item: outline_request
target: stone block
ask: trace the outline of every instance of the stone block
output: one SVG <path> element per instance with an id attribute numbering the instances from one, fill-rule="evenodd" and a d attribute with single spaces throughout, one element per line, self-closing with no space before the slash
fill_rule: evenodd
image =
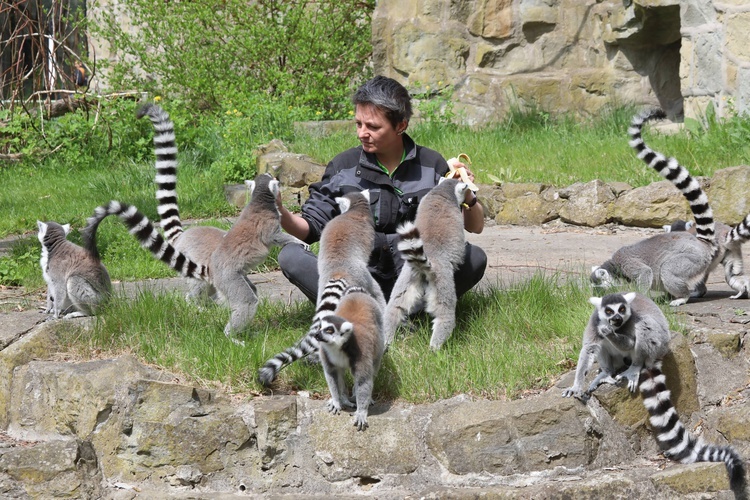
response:
<path id="1" fill-rule="evenodd" d="M 560 197 L 568 200 L 560 206 L 559 212 L 560 218 L 564 222 L 591 227 L 595 227 L 609 222 L 610 206 L 616 199 L 614 194 L 608 185 L 599 180 L 595 180 L 587 183 L 577 183 L 565 189 L 560 191 Z"/>
<path id="2" fill-rule="evenodd" d="M 692 217 L 689 205 L 682 194 L 678 191 L 670 181 L 664 180 L 645 186 L 633 189 L 622 194 L 613 204 L 611 216 L 613 220 L 629 226 L 659 228 L 678 219 L 687 220 Z"/>
<path id="3" fill-rule="evenodd" d="M 560 10 L 559 2 L 556 0 L 522 0 L 520 4 L 520 22 L 524 25 L 531 23 L 551 24 L 552 25 L 557 24 Z"/>
<path id="4" fill-rule="evenodd" d="M 481 30 L 477 34 L 488 39 L 503 39 L 507 38 L 511 35 L 513 27 L 513 0 L 486 0 L 481 11 Z"/>
<path id="5" fill-rule="evenodd" d="M 309 436 L 315 451 L 315 458 L 319 472 L 329 481 L 341 481 L 353 478 L 364 478 L 381 477 L 388 474 L 399 475 L 407 475 L 413 473 L 421 463 L 423 451 L 418 441 L 419 433 L 414 430 L 412 419 L 398 416 L 399 412 L 389 412 L 387 416 L 370 413 L 368 420 L 369 427 L 364 431 L 357 431 L 348 412 L 333 416 L 322 404 L 318 409 L 314 410 L 313 420 L 309 428 Z"/>
<path id="6" fill-rule="evenodd" d="M 91 435 L 91 441 L 99 453 L 101 469 L 106 477 L 114 481 L 146 481 L 186 476 L 180 467 L 188 464 L 192 466 L 189 476 L 210 477 L 224 473 L 228 467 L 243 463 L 250 467 L 259 467 L 258 448 L 250 445 L 255 437 L 240 414 L 211 392 L 189 386 L 142 380 L 118 389 L 110 413 Z"/>
<path id="7" fill-rule="evenodd" d="M 6 429 L 8 425 L 9 412 L 12 406 L 11 388 L 14 379 L 13 374 L 15 369 L 35 359 L 45 359 L 57 351 L 57 336 L 62 320 L 44 322 L 16 341 L 4 348 L 0 353 L 0 428 Z"/>
<path id="8" fill-rule="evenodd" d="M 750 67 L 740 67 L 738 69 L 736 81 L 737 81 L 736 101 L 735 105 L 736 109 L 739 114 L 750 114 Z"/>
<path id="9" fill-rule="evenodd" d="M 696 494 L 704 494 L 708 492 L 716 492 L 729 489 L 727 473 L 725 465 L 721 463 L 700 463 L 685 465 L 675 465 L 668 468 L 651 476 L 653 483 L 659 486 L 665 486 L 681 495 Z"/>
<path id="10" fill-rule="evenodd" d="M 597 455 L 602 433 L 584 405 L 572 398 L 561 398 L 558 391 L 551 391 L 538 398 L 506 402 L 492 401 L 463 402 L 459 404 L 435 409 L 427 430 L 427 443 L 432 453 L 448 471 L 454 474 L 509 474 L 552 469 L 559 466 L 570 467 L 585 466 L 593 462 Z"/>
<path id="11" fill-rule="evenodd" d="M 709 186 L 706 190 L 708 196 L 711 201 L 711 206 L 716 219 L 726 224 L 733 225 L 743 220 L 750 211 L 750 199 L 747 195 L 750 191 L 750 166 L 745 165 L 726 168 L 714 172 Z"/>
<path id="12" fill-rule="evenodd" d="M 750 427 L 747 422 L 750 422 L 750 406 L 739 400 L 739 404 L 717 408 L 710 416 L 708 420 L 708 426 L 717 434 L 721 436 L 731 444 L 743 441 L 746 447 L 750 442 Z"/>
<path id="13" fill-rule="evenodd" d="M 75 439 L 59 439 L 20 447 L 0 449 L 0 470 L 3 498 L 75 498 L 88 499 L 107 497 L 101 490 L 101 474 L 97 469 L 97 461 L 96 454 L 90 443 L 79 441 Z"/>
<path id="14" fill-rule="evenodd" d="M 703 0 L 687 0 L 681 3 L 681 8 L 680 15 L 682 27 L 685 29 L 695 28 L 716 22 L 716 12 L 713 7 L 711 2 L 706 2 Z"/>
<path id="15" fill-rule="evenodd" d="M 290 451 L 286 443 L 287 436 L 295 432 L 297 425 L 297 409 L 296 398 L 291 396 L 282 396 L 258 400 L 255 405 L 255 417 L 258 448 L 261 458 L 263 469 L 267 469 L 279 462 L 285 460 Z"/>
<path id="16" fill-rule="evenodd" d="M 734 334 L 717 334 L 706 339 L 710 341 L 704 344 L 696 344 L 693 348 L 695 363 L 698 370 L 700 383 L 698 387 L 698 394 L 702 405 L 717 405 L 728 395 L 736 391 L 742 390 L 747 384 L 748 371 L 750 366 L 743 356 L 737 356 L 727 357 L 723 352 L 716 349 L 711 341 L 717 342 L 717 335 L 726 335 L 727 341 L 731 342 L 732 338 L 736 338 Z M 724 348 L 729 347 L 723 344 Z"/>
<path id="17" fill-rule="evenodd" d="M 70 436 L 86 439 L 110 413 L 117 387 L 155 373 L 130 355 L 112 359 L 98 360 L 81 363 L 35 361 L 18 368 L 14 375 L 11 390 L 12 405 L 8 412 L 8 433 L 16 438 L 34 440 L 58 436 Z M 29 391 L 28 387 L 37 387 L 35 391 Z"/>
<path id="18" fill-rule="evenodd" d="M 748 43 L 748 26 L 750 26 L 750 10 L 746 12 L 739 12 L 735 14 L 731 14 L 727 15 L 725 26 L 726 32 L 726 48 L 729 52 L 731 58 L 735 58 L 746 62 L 750 62 L 750 43 Z"/>
<path id="19" fill-rule="evenodd" d="M 715 94 L 721 91 L 723 87 L 723 76 L 721 59 L 715 55 L 721 53 L 722 45 L 721 32 L 718 31 L 714 32 L 698 33 L 693 36 L 694 50 L 693 69 L 694 79 L 692 86 L 695 92 L 701 94 Z"/>

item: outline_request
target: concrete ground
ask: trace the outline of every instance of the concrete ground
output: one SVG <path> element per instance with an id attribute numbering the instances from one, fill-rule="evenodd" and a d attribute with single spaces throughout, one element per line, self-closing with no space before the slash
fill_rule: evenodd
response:
<path id="1" fill-rule="evenodd" d="M 618 248 L 656 234 L 659 230 L 610 225 L 593 228 L 586 228 L 555 222 L 533 227 L 488 224 L 481 235 L 467 234 L 468 240 L 484 249 L 488 256 L 488 268 L 480 286 L 511 286 L 514 281 L 528 277 L 540 269 L 549 274 L 554 273 L 588 274 L 591 266 L 601 264 Z M 29 292 L 20 288 L 0 288 L 0 349 L 47 317 L 39 311 L 44 306 L 44 295 L 39 292 Z M 690 316 L 698 316 L 715 323 L 738 322 L 737 310 L 748 310 L 750 300 L 728 300 L 733 293 L 724 280 L 720 266 L 710 277 L 707 296 L 679 308 Z M 284 278 L 280 271 L 249 276 L 257 287 L 261 297 L 285 302 L 305 300 L 304 296 Z M 184 280 L 178 278 L 131 283 L 115 283 L 115 287 L 122 286 L 129 295 L 137 289 L 184 289 Z M 9 245 L 0 242 L 0 251 Z"/>

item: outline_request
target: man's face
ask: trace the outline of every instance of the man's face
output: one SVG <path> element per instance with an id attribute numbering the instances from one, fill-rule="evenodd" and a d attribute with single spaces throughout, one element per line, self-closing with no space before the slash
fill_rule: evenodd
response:
<path id="1" fill-rule="evenodd" d="M 393 127 L 385 115 L 385 113 L 373 105 L 369 104 L 356 104 L 355 119 L 358 138 L 362 144 L 364 150 L 369 153 L 382 153 L 387 154 L 399 150 L 402 146 L 403 142 L 401 136 L 397 133 L 406 129 L 406 123 L 398 124 L 398 129 Z"/>

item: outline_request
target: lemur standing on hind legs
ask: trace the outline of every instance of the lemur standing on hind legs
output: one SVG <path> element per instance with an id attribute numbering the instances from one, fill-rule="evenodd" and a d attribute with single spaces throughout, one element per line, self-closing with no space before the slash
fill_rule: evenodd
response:
<path id="1" fill-rule="evenodd" d="M 386 309 L 385 332 L 387 346 L 392 342 L 397 328 L 407 315 L 424 299 L 425 309 L 433 318 L 433 331 L 430 343 L 431 350 L 438 350 L 449 337 L 455 327 L 457 297 L 454 279 L 455 270 L 464 262 L 465 242 L 461 205 L 470 186 L 456 179 L 444 179 L 425 196 L 418 208 L 414 222 L 407 222 L 398 228 L 400 239 L 398 247 L 403 256 L 405 263 L 394 287 Z"/>

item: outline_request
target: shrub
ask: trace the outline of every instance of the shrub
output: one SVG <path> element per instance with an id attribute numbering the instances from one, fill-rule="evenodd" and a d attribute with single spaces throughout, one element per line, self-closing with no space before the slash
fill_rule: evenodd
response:
<path id="1" fill-rule="evenodd" d="M 312 109 L 319 118 L 341 118 L 350 109 L 349 97 L 354 87 L 369 76 L 369 60 L 371 53 L 370 17 L 375 5 L 374 0 L 339 0 L 335 1 L 271 0 L 248 2 L 241 0 L 211 0 L 203 2 L 154 2 L 150 0 L 136 0 L 102 7 L 100 19 L 90 29 L 109 42 L 119 61 L 110 68 L 111 81 L 115 86 L 148 90 L 184 97 L 190 108 L 226 109 L 227 102 L 239 103 L 253 95 L 260 95 L 271 101 L 282 101 L 290 106 Z M 139 26 L 135 33 L 123 28 L 122 17 L 129 18 L 131 26 Z"/>

